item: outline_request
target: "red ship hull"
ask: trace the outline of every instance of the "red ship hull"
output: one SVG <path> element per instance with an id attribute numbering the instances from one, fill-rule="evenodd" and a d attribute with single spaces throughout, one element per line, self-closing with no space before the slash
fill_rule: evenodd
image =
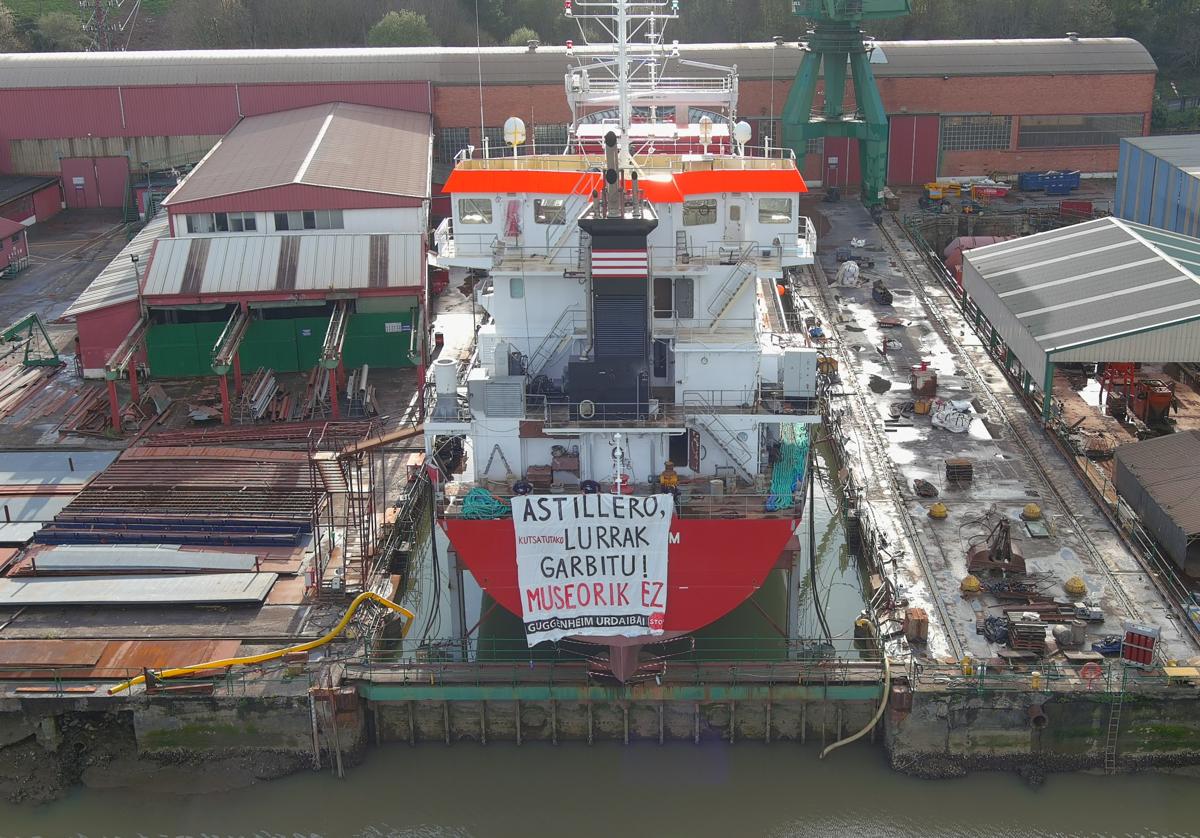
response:
<path id="1" fill-rule="evenodd" d="M 666 632 L 690 632 L 702 628 L 733 610 L 761 587 L 770 571 L 777 565 L 793 534 L 797 521 L 789 518 L 759 519 L 678 519 L 673 523 L 668 568 L 668 602 L 664 628 Z M 478 520 L 451 518 L 444 521 L 445 530 L 460 559 L 471 572 L 478 584 L 503 607 L 520 617 L 522 610 L 517 574 L 515 533 L 512 519 Z"/>

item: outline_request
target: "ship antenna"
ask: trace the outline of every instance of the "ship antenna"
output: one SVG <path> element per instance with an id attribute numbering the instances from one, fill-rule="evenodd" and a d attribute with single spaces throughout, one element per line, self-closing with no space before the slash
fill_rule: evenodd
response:
<path id="1" fill-rule="evenodd" d="M 480 123 L 480 133 L 481 143 L 485 149 L 484 156 L 488 157 L 487 148 L 484 107 L 484 102 L 481 47 L 481 40 L 479 18 L 479 0 L 475 0 L 475 9 L 476 47 L 479 101 Z"/>
<path id="2" fill-rule="evenodd" d="M 622 160 L 629 160 L 631 113 L 629 98 L 628 33 L 628 10 L 626 0 L 616 0 L 617 12 L 616 30 L 617 40 L 617 62 L 618 110 L 620 132 L 618 140 Z"/>

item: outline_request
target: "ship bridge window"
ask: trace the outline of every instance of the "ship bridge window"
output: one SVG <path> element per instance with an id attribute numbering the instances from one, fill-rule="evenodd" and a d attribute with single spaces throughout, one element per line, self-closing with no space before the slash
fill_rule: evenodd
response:
<path id="1" fill-rule="evenodd" d="M 560 225 L 566 223 L 565 212 L 565 199 L 559 198 L 555 199 L 534 199 L 534 210 L 535 222 L 539 224 L 549 224 Z"/>
<path id="2" fill-rule="evenodd" d="M 464 198 L 459 200 L 459 224 L 491 224 L 493 220 L 492 202 L 488 199 L 476 198 Z"/>
<path id="3" fill-rule="evenodd" d="M 683 226 L 696 226 L 716 223 L 717 218 L 717 199 L 702 199 L 683 202 Z"/>
<path id="4" fill-rule="evenodd" d="M 763 223 L 789 223 L 792 219 L 792 200 L 788 198 L 760 198 L 758 204 L 758 222 Z"/>
<path id="5" fill-rule="evenodd" d="M 509 282 L 509 296 L 513 299 L 520 299 L 524 297 L 524 279 L 521 277 L 512 277 Z"/>

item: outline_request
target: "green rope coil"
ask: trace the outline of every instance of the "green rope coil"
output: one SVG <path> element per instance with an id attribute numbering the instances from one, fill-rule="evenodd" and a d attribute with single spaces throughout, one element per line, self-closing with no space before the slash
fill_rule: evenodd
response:
<path id="1" fill-rule="evenodd" d="M 477 487 L 470 490 L 463 498 L 461 518 L 477 520 L 488 520 L 506 517 L 511 513 L 511 504 L 496 498 L 486 489 Z"/>
<path id="2" fill-rule="evenodd" d="M 806 426 L 787 424 L 780 427 L 780 455 L 772 469 L 770 493 L 765 506 L 769 512 L 793 506 L 795 489 L 804 480 L 810 442 L 810 438 Z"/>

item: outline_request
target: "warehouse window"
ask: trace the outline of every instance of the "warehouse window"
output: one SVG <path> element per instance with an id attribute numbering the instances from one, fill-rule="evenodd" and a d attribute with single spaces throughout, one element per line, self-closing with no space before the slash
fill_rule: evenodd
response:
<path id="1" fill-rule="evenodd" d="M 208 233 L 216 231 L 213 215 L 209 213 L 206 214 L 190 214 L 185 217 L 187 232 L 195 234 L 198 233 Z"/>
<path id="2" fill-rule="evenodd" d="M 256 230 L 256 218 L 254 213 L 246 212 L 237 212 L 235 213 L 214 213 L 213 218 L 213 225 L 216 231 L 223 232 L 243 232 Z"/>
<path id="3" fill-rule="evenodd" d="M 948 151 L 1009 149 L 1011 140 L 1012 116 L 942 116 L 941 121 L 941 149 Z"/>
<path id="4" fill-rule="evenodd" d="M 683 202 L 683 226 L 695 226 L 715 223 L 717 219 L 717 199 L 702 199 Z"/>
<path id="5" fill-rule="evenodd" d="M 554 154 L 561 153 L 569 144 L 569 126 L 565 124 L 552 124 L 550 125 L 536 125 L 534 129 L 534 141 L 537 153 L 544 154 Z"/>
<path id="6" fill-rule="evenodd" d="M 275 231 L 323 230 L 328 229 L 344 229 L 344 222 L 342 210 L 315 210 L 313 211 L 302 211 L 280 212 L 274 213 Z"/>
<path id="7" fill-rule="evenodd" d="M 452 164 L 457 153 L 465 149 L 469 143 L 469 129 L 464 127 L 441 128 L 437 134 L 434 152 L 436 162 L 447 164 Z"/>
<path id="8" fill-rule="evenodd" d="M 539 224 L 549 224 L 560 225 L 565 224 L 565 199 L 558 198 L 556 199 L 535 199 L 534 208 L 535 222 Z"/>
<path id="9" fill-rule="evenodd" d="M 779 145 L 779 120 L 765 117 L 749 118 L 745 120 L 751 127 L 752 133 L 749 145 L 756 147 L 761 147 L 765 145 L 765 141 L 769 140 L 772 147 Z"/>
<path id="10" fill-rule="evenodd" d="M 475 198 L 464 198 L 459 200 L 459 224 L 491 224 L 493 220 L 492 203 L 489 199 Z"/>
<path id="11" fill-rule="evenodd" d="M 1020 118 L 1018 142 L 1018 148 L 1071 147 L 1117 145 L 1122 137 L 1142 135 L 1143 116 L 1139 114 L 1125 115 L 1024 116 Z"/>
<path id="12" fill-rule="evenodd" d="M 806 154 L 822 156 L 824 152 L 824 137 L 814 137 L 807 140 L 806 145 Z"/>
<path id="13" fill-rule="evenodd" d="M 763 223 L 789 223 L 792 219 L 792 200 L 788 198 L 761 198 L 758 202 L 758 222 Z"/>

